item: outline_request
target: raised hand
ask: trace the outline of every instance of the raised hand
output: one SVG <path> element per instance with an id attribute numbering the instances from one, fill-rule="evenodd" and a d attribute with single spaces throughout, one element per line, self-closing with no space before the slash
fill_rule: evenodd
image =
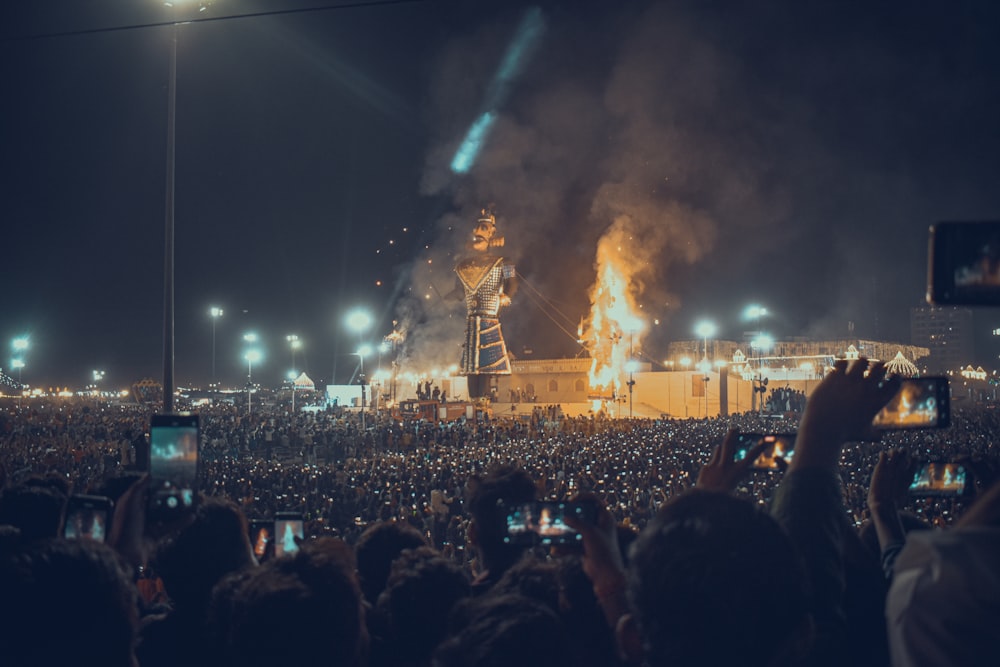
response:
<path id="1" fill-rule="evenodd" d="M 760 442 L 753 446 L 742 460 L 735 460 L 736 447 L 739 441 L 739 432 L 735 429 L 729 431 L 721 444 L 715 448 L 709 460 L 699 472 L 695 487 L 705 490 L 728 493 L 733 491 L 756 459 L 770 447 L 773 443 Z"/>

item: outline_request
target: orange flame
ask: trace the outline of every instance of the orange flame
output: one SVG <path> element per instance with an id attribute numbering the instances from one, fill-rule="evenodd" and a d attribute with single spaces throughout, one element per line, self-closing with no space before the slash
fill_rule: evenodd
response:
<path id="1" fill-rule="evenodd" d="M 640 347 L 640 336 L 645 325 L 636 307 L 633 281 L 634 269 L 622 255 L 622 232 L 620 226 L 614 225 L 598 243 L 596 262 L 597 276 L 590 296 L 592 305 L 589 320 L 582 328 L 581 340 L 590 353 L 592 360 L 589 378 L 591 393 L 601 396 L 605 400 L 619 394 L 627 379 L 627 363 Z M 601 399 L 595 399 L 595 410 L 599 406 Z"/>

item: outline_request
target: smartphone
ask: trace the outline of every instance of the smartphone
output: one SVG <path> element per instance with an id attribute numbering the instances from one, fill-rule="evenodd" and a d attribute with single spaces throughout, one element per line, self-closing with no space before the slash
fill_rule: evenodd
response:
<path id="1" fill-rule="evenodd" d="M 249 535 L 252 549 L 259 562 L 263 560 L 269 555 L 269 548 L 274 542 L 274 535 L 275 525 L 273 521 L 259 520 L 254 520 L 249 522 Z"/>
<path id="2" fill-rule="evenodd" d="M 149 505 L 150 513 L 162 517 L 192 510 L 196 501 L 195 490 L 198 470 L 199 418 L 195 414 L 183 413 L 167 415 L 153 415 L 150 432 L 150 484 Z"/>
<path id="3" fill-rule="evenodd" d="M 592 523 L 596 522 L 597 506 L 590 502 L 566 502 L 544 501 L 519 504 L 507 508 L 506 515 L 507 532 L 504 541 L 510 544 L 532 544 L 539 543 L 545 545 L 570 544 L 582 541 L 582 536 L 565 522 L 565 518 L 570 515 Z"/>
<path id="4" fill-rule="evenodd" d="M 910 494 L 916 496 L 959 496 L 964 494 L 966 490 L 967 474 L 964 466 L 954 462 L 922 462 L 917 469 L 909 489 Z"/>
<path id="5" fill-rule="evenodd" d="M 948 378 L 943 376 L 930 376 L 919 378 L 903 378 L 899 391 L 876 416 L 872 424 L 878 428 L 888 430 L 945 428 L 950 426 L 950 390 Z"/>
<path id="6" fill-rule="evenodd" d="M 735 460 L 742 460 L 746 458 L 748 451 L 761 442 L 765 442 L 773 445 L 770 450 L 760 454 L 750 467 L 754 470 L 777 471 L 782 469 L 776 459 L 781 459 L 787 463 L 793 459 L 796 436 L 796 433 L 765 434 L 743 433 L 738 435 L 738 445 L 735 455 Z"/>
<path id="7" fill-rule="evenodd" d="M 1000 221 L 984 222 L 941 222 L 931 226 L 929 241 L 927 302 L 936 305 L 1000 305 Z"/>
<path id="8" fill-rule="evenodd" d="M 74 495 L 69 498 L 67 504 L 64 523 L 63 536 L 68 539 L 90 539 L 100 542 L 105 542 L 110 522 L 113 503 L 109 498 L 101 496 L 81 495 Z"/>
<path id="9" fill-rule="evenodd" d="M 297 540 L 304 540 L 304 526 L 302 514 L 290 512 L 280 512 L 275 514 L 274 529 L 274 557 L 280 557 L 286 554 L 294 554 L 299 548 Z"/>

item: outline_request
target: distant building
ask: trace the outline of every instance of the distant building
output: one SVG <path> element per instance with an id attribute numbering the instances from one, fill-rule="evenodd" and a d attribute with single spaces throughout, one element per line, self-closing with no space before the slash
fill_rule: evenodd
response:
<path id="1" fill-rule="evenodd" d="M 808 369 L 820 377 L 835 358 L 856 358 L 860 357 L 888 362 L 898 356 L 919 367 L 925 367 L 930 350 L 926 346 L 912 345 L 889 341 L 878 341 L 855 338 L 817 341 L 803 338 L 795 338 L 784 340 L 769 340 L 767 349 L 758 349 L 749 343 L 727 340 L 711 340 L 707 342 L 709 360 L 723 360 L 730 366 L 731 372 L 738 372 L 734 366 L 748 366 L 756 369 L 763 366 L 771 372 L 780 371 L 779 377 L 795 369 Z M 669 344 L 667 354 L 669 367 L 679 369 L 694 368 L 704 356 L 705 340 L 678 341 Z"/>
<path id="2" fill-rule="evenodd" d="M 911 308 L 911 340 L 913 344 L 928 348 L 931 354 L 926 362 L 928 369 L 934 372 L 941 372 L 960 369 L 967 365 L 974 355 L 973 313 L 971 309 L 956 307 L 928 307 Z"/>

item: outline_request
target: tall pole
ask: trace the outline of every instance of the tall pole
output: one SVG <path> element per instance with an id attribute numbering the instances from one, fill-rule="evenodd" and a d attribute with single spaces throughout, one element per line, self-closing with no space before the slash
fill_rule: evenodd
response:
<path id="1" fill-rule="evenodd" d="M 286 339 L 290 345 L 291 351 L 292 372 L 290 374 L 290 378 L 292 385 L 292 412 L 294 415 L 295 409 L 295 398 L 297 373 L 296 366 L 296 351 L 301 345 L 298 335 L 294 334 L 286 335 Z"/>
<path id="2" fill-rule="evenodd" d="M 216 324 L 217 318 L 213 313 L 212 318 L 212 384 L 216 384 Z"/>
<path id="3" fill-rule="evenodd" d="M 362 431 L 366 430 L 365 401 L 365 385 L 366 379 L 364 373 L 364 362 L 363 364 L 364 355 L 359 353 L 360 373 L 359 379 L 361 384 L 361 419 Z"/>
<path id="4" fill-rule="evenodd" d="M 173 24 L 169 63 L 168 90 L 166 172 L 165 231 L 164 258 L 164 308 L 163 375 L 163 412 L 167 414 L 174 412 L 174 225 L 175 175 L 175 126 L 176 104 L 176 73 L 177 63 L 178 25 Z"/>
<path id="5" fill-rule="evenodd" d="M 214 306 L 210 308 L 209 314 L 212 319 L 212 383 L 216 384 L 216 329 L 217 321 L 224 313 L 223 309 Z"/>
<path id="6" fill-rule="evenodd" d="M 633 344 L 633 333 L 630 331 L 629 362 L 629 378 L 628 382 L 629 396 L 629 416 L 631 420 L 633 417 L 633 388 L 635 384 L 633 373 L 634 371 Z"/>
<path id="7" fill-rule="evenodd" d="M 248 381 L 247 385 L 248 401 L 248 417 L 252 416 L 252 356 L 248 355 Z"/>

